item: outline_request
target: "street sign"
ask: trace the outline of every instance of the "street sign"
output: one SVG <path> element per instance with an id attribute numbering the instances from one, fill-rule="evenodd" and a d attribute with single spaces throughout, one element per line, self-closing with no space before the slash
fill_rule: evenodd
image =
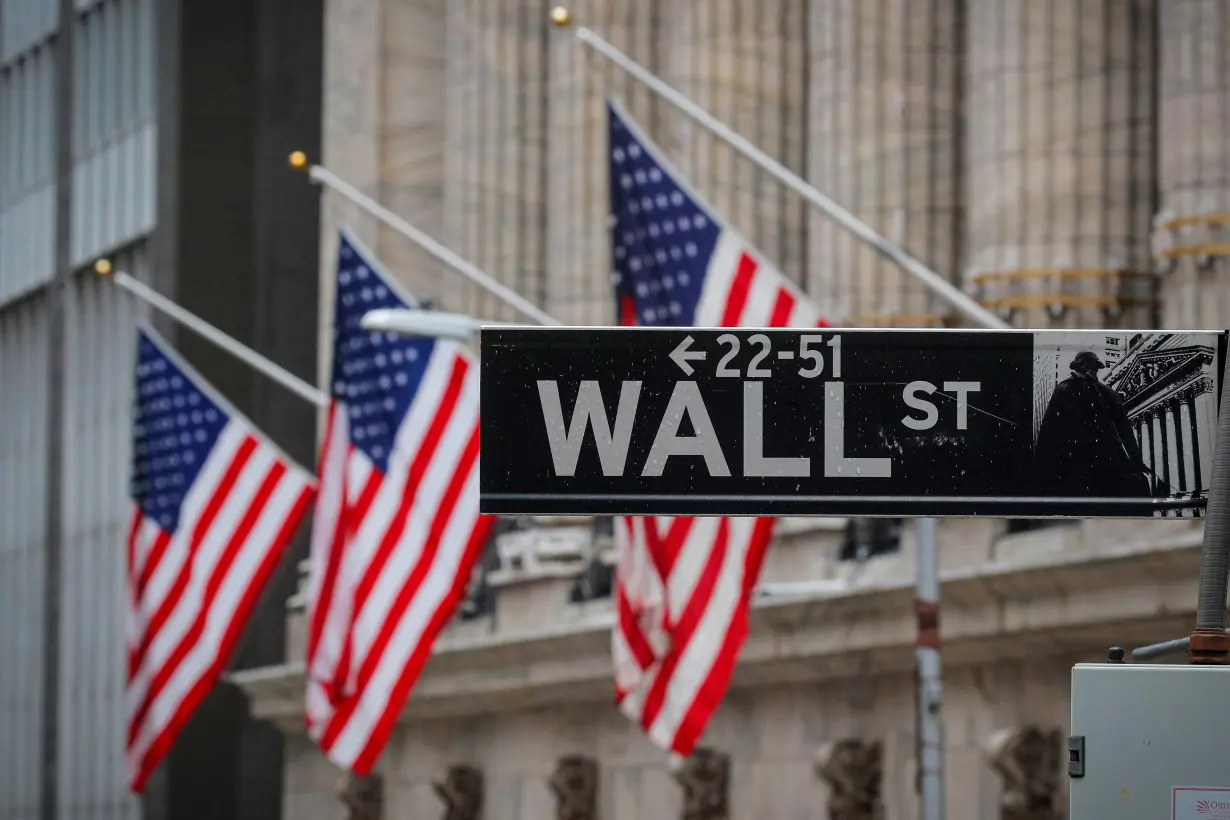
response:
<path id="1" fill-rule="evenodd" d="M 481 511 L 494 514 L 1189 517 L 1202 515 L 1211 479 L 1213 435 L 1227 332 L 696 329 L 692 328 L 500 328 L 481 330 Z"/>

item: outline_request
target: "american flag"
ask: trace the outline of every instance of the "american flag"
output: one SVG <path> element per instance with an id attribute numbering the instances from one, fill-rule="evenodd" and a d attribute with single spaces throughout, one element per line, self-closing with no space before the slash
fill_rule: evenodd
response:
<path id="1" fill-rule="evenodd" d="M 382 751 L 440 632 L 454 614 L 496 520 L 479 514 L 479 371 L 470 353 L 459 343 L 362 330 L 361 316 L 376 308 L 409 308 L 415 301 L 400 294 L 372 257 L 344 232 L 339 240 L 330 407 L 319 465 L 320 486 L 314 521 L 309 580 L 307 725 L 310 734 L 335 764 L 360 774 L 368 773 Z"/>
<path id="2" fill-rule="evenodd" d="M 691 753 L 729 686 L 739 651 L 748 633 L 748 606 L 773 529 L 772 518 L 624 518 L 617 521 L 617 623 L 613 636 L 616 694 L 621 709 L 661 747 L 685 757 Z M 617 104 L 608 100 L 614 284 L 620 324 L 662 326 L 828 326 L 797 287 L 705 206 Z"/>
<path id="3" fill-rule="evenodd" d="M 134 506 L 127 546 L 127 761 L 130 787 L 139 794 L 179 732 L 221 674 L 253 608 L 297 528 L 315 492 L 312 475 L 292 462 L 214 391 L 151 328 L 138 329 L 131 497 Z"/>

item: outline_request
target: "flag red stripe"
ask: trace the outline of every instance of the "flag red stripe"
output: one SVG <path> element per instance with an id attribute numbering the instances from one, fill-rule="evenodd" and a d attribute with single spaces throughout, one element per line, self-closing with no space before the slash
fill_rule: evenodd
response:
<path id="1" fill-rule="evenodd" d="M 130 526 L 127 541 L 127 580 L 131 583 L 137 568 L 136 563 L 137 557 L 136 553 L 137 543 L 140 535 L 143 516 L 140 507 L 134 507 L 130 522 Z"/>
<path id="2" fill-rule="evenodd" d="M 339 525 L 332 540 L 326 559 L 326 563 L 318 595 L 320 602 L 331 602 L 341 559 L 341 541 L 344 529 L 340 524 L 345 515 L 345 482 L 340 489 L 341 507 L 339 514 Z M 307 649 L 306 657 L 310 658 L 315 657 L 328 607 L 319 605 L 312 609 L 308 630 Z M 336 413 L 343 412 L 336 401 L 331 401 L 327 415 L 325 436 L 321 448 L 321 464 L 329 463 L 331 448 L 335 445 L 345 448 L 345 442 L 333 442 Z"/>
<path id="3" fill-rule="evenodd" d="M 769 323 L 769 327 L 778 327 L 786 325 L 793 310 L 796 304 L 796 300 L 792 294 L 785 288 L 779 288 L 776 297 L 774 305 L 771 312 Z"/>
<path id="4" fill-rule="evenodd" d="M 276 461 L 266 474 L 232 535 L 221 551 L 201 594 L 201 604 L 194 619 L 168 658 L 157 668 L 148 685 L 142 701 L 133 714 L 129 730 L 128 743 L 134 743 L 138 726 L 143 723 L 147 712 L 154 700 L 160 695 L 172 676 L 199 641 L 209 614 L 213 609 L 218 592 L 231 570 L 236 558 L 247 541 L 286 470 L 286 465 Z M 176 604 L 182 603 L 178 598 Z"/>
<path id="5" fill-rule="evenodd" d="M 404 533 L 410 512 L 413 507 L 424 477 L 437 452 L 438 448 L 454 412 L 463 387 L 468 367 L 466 362 L 459 358 L 455 362 L 438 409 L 410 465 L 399 506 L 375 553 L 355 591 L 355 605 L 352 611 L 352 624 L 367 602 L 375 584 L 384 570 L 390 556 Z"/>
<path id="6" fill-rule="evenodd" d="M 755 523 L 751 544 L 745 557 L 742 594 L 730 626 L 714 662 L 676 733 L 674 751 L 684 756 L 690 755 L 713 714 L 717 709 L 732 680 L 739 653 L 748 636 L 750 598 L 756 585 L 771 538 L 774 520 L 762 518 Z"/>
<path id="7" fill-rule="evenodd" d="M 433 640 L 420 640 L 414 650 L 395 686 L 391 690 L 387 705 L 368 739 L 364 749 L 356 760 L 354 770 L 361 774 L 369 773 L 392 732 L 401 711 L 409 697 L 411 689 L 426 665 L 433 644 Z M 425 633 L 433 638 L 439 635 L 453 615 L 464 596 L 469 579 L 465 573 L 457 573 L 449 597 L 436 611 Z M 472 567 L 495 526 L 496 518 L 483 516 L 479 518 L 465 549 L 462 566 Z"/>
<path id="8" fill-rule="evenodd" d="M 696 586 L 685 604 L 681 613 L 672 630 L 673 646 L 672 651 L 664 661 L 646 698 L 641 717 L 642 727 L 648 731 L 658 716 L 674 674 L 675 669 L 707 610 L 730 546 L 730 534 L 729 519 L 718 519 L 718 532 L 704 567 L 698 578 Z"/>
<path id="9" fill-rule="evenodd" d="M 160 564 L 171 541 L 170 535 L 162 531 L 152 544 L 149 552 L 146 557 L 135 585 L 136 597 L 142 598 L 150 579 Z"/>
<path id="10" fill-rule="evenodd" d="M 349 677 L 353 651 L 354 626 L 363 610 L 379 577 L 384 571 L 389 559 L 402 537 L 424 477 L 434 457 L 454 411 L 464 383 L 468 364 L 459 357 L 453 364 L 453 368 L 438 409 L 410 466 L 398 507 L 355 591 L 347 635 L 334 677 L 334 684 L 341 687 Z"/>
<path id="11" fill-rule="evenodd" d="M 400 589 L 377 636 L 360 667 L 356 694 L 349 695 L 334 715 L 321 740 L 321 746 L 327 749 L 334 744 L 362 699 L 362 695 L 384 654 L 406 610 L 418 592 L 436 557 L 441 534 L 451 517 L 453 509 L 472 468 L 478 457 L 479 433 L 477 427 L 473 432 L 434 516 L 429 534 L 424 543 L 424 549 L 407 580 Z M 420 641 L 419 646 L 430 642 Z"/>
<path id="12" fill-rule="evenodd" d="M 193 562 L 201 543 L 258 445 L 252 436 L 245 436 L 212 496 L 208 500 L 187 544 L 186 557 L 175 580 L 153 616 L 145 627 L 144 634 L 135 651 L 129 654 L 129 680 L 131 680 L 143 663 L 151 643 L 164 626 L 177 604 L 191 577 Z"/>
<path id="13" fill-rule="evenodd" d="M 721 324 L 727 327 L 737 325 L 748 300 L 757 266 L 755 261 L 747 252 L 740 255 L 727 300 L 723 310 Z"/>
<path id="14" fill-rule="evenodd" d="M 221 674 L 258 601 L 313 498 L 314 490 L 307 485 L 300 493 L 290 513 L 286 517 L 276 538 L 249 582 L 239 603 L 234 610 L 222 639 L 218 645 L 214 660 L 206 674 L 202 675 L 180 702 L 170 720 L 160 731 L 142 758 L 138 771 L 131 785 L 134 792 L 142 792 L 150 776 L 170 749 L 183 726 L 197 709 Z"/>
<path id="15" fill-rule="evenodd" d="M 618 597 L 618 605 L 619 628 L 624 635 L 629 647 L 638 663 L 642 669 L 648 668 L 655 659 L 655 655 L 644 634 L 637 623 L 637 618 L 627 597 L 621 593 Z"/>

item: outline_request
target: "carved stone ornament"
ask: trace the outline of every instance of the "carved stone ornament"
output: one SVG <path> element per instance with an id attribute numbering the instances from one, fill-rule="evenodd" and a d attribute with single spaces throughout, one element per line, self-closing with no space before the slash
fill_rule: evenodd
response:
<path id="1" fill-rule="evenodd" d="M 597 810 L 599 770 L 597 762 L 593 759 L 578 755 L 571 755 L 558 758 L 555 770 L 548 782 L 550 788 L 556 797 L 556 820 L 597 820 L 598 814 Z"/>
<path id="2" fill-rule="evenodd" d="M 680 766 L 674 776 L 683 789 L 683 807 L 680 820 L 730 820 L 729 800 L 730 758 L 726 753 L 706 748 L 697 748 Z"/>
<path id="3" fill-rule="evenodd" d="M 1061 820 L 1063 813 L 1057 802 L 1060 783 L 1061 769 L 1065 748 L 1063 732 L 1057 728 L 1046 730 L 1031 725 L 1002 730 L 992 735 L 987 746 L 992 767 L 1003 779 L 1000 820 Z"/>
<path id="4" fill-rule="evenodd" d="M 830 787 L 827 807 L 829 820 L 882 820 L 884 813 L 882 798 L 883 760 L 882 741 L 846 738 L 824 745 L 817 754 L 816 773 Z"/>
<path id="5" fill-rule="evenodd" d="M 482 772 L 476 768 L 468 765 L 455 765 L 449 767 L 443 778 L 433 781 L 433 788 L 447 807 L 442 820 L 481 820 L 483 811 L 484 783 Z"/>
<path id="6" fill-rule="evenodd" d="M 347 809 L 346 820 L 381 820 L 383 816 L 383 785 L 382 778 L 375 774 L 364 776 L 347 773 L 343 778 L 338 793 L 339 800 Z"/>

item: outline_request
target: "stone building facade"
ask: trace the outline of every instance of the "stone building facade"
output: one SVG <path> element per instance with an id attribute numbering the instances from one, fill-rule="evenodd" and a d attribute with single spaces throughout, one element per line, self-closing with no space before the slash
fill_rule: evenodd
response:
<path id="1" fill-rule="evenodd" d="M 1230 11 L 1221 0 L 888 0 L 578 0 L 572 14 L 1012 322 L 1031 327 L 1196 328 L 1224 324 L 1230 297 Z M 504 522 L 463 616 L 448 627 L 373 778 L 354 782 L 330 765 L 303 735 L 303 600 L 289 601 L 289 663 L 237 675 L 257 715 L 280 726 L 288 737 L 286 817 L 475 818 L 906 818 L 916 816 L 911 526 L 830 519 L 781 520 L 734 685 L 689 765 L 678 772 L 612 706 L 609 528 L 599 520 L 538 518 Z M 567 323 L 611 323 L 607 257 L 603 94 L 621 99 L 712 204 L 813 295 L 839 326 L 956 326 L 952 312 L 747 163 L 546 22 L 547 6 L 522 0 L 327 0 L 324 164 Z M 1200 523 L 1175 520 L 1036 523 L 951 518 L 940 522 L 948 805 L 950 818 L 1064 817 L 1066 779 L 1057 745 L 1067 730 L 1071 664 L 1104 659 L 1111 643 L 1131 646 L 1185 635 L 1193 621 Z M 321 315 L 327 318 L 336 225 L 347 224 L 416 292 L 450 309 L 501 320 L 512 315 L 392 232 L 328 195 L 322 208 Z M 1205 469 L 1190 465 L 1189 484 L 1205 480 Z"/>

